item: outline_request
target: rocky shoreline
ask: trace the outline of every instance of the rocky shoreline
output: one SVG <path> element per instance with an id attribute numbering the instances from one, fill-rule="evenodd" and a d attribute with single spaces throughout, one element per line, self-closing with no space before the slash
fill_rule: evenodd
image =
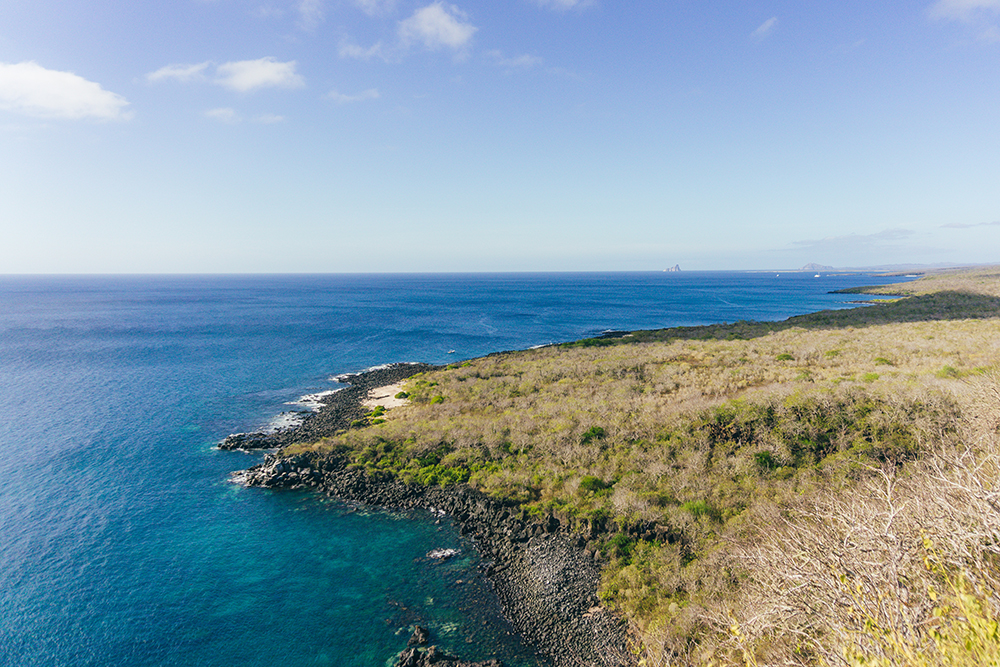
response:
<path id="1" fill-rule="evenodd" d="M 628 649 L 627 630 L 619 617 L 601 608 L 596 595 L 600 579 L 600 563 L 585 548 L 597 527 L 591 526 L 589 536 L 575 531 L 551 514 L 540 521 L 530 519 L 520 509 L 463 485 L 443 488 L 406 484 L 390 477 L 375 477 L 362 470 L 348 467 L 345 459 L 309 453 L 286 457 L 271 453 L 259 465 L 234 473 L 231 480 L 242 485 L 267 488 L 312 489 L 345 501 L 398 509 L 424 508 L 451 515 L 462 534 L 472 539 L 486 564 L 484 569 L 511 624 L 539 653 L 559 667 L 622 667 L 635 663 Z M 334 394 L 333 419 L 324 416 L 327 405 L 303 426 L 280 433 L 278 439 L 238 440 L 226 449 L 268 448 L 311 438 L 333 423 L 350 424 L 352 414 L 364 414 L 360 402 L 371 388 L 393 383 L 429 368 L 422 365 L 419 369 L 388 367 L 345 378 L 352 386 Z M 409 649 L 401 655 L 399 665 L 450 664 L 472 665 L 434 651 Z M 346 403 L 347 396 L 357 405 L 353 408 Z"/>
<path id="2" fill-rule="evenodd" d="M 270 432 L 260 431 L 228 435 L 218 447 L 224 450 L 249 450 L 276 449 L 297 442 L 313 442 L 350 428 L 352 422 L 364 418 L 366 411 L 361 403 L 371 389 L 396 383 L 419 373 L 440 368 L 429 364 L 417 363 L 397 363 L 353 374 L 338 375 L 334 380 L 349 385 L 324 396 L 320 399 L 321 407 L 317 412 L 306 412 L 301 423 L 295 426 Z"/>

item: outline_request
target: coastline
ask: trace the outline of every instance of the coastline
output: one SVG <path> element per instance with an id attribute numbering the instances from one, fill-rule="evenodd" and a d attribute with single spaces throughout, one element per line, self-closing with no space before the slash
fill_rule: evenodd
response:
<path id="1" fill-rule="evenodd" d="M 342 458 L 305 454 L 282 457 L 279 452 L 269 452 L 260 464 L 232 473 L 230 480 L 245 487 L 312 490 L 343 501 L 394 509 L 427 509 L 450 516 L 462 534 L 471 539 L 487 565 L 483 571 L 497 595 L 506 618 L 539 655 L 558 667 L 622 667 L 633 664 L 624 623 L 616 614 L 601 608 L 597 595 L 601 572 L 600 562 L 584 548 L 590 535 L 572 532 L 559 518 L 548 514 L 542 521 L 533 520 L 511 503 L 492 498 L 463 484 L 446 487 L 409 484 L 387 477 L 375 477 L 362 470 L 348 468 Z M 273 433 L 233 434 L 219 446 L 228 450 L 273 449 L 304 440 L 322 438 L 350 427 L 350 422 L 365 415 L 370 393 L 393 385 L 413 375 L 436 367 L 425 364 L 395 364 L 337 378 L 350 385 L 329 395 L 318 412 L 307 416 L 301 425 Z M 399 665 L 420 658 L 411 651 L 401 655 Z"/>
<path id="2" fill-rule="evenodd" d="M 622 619 L 598 606 L 596 594 L 602 566 L 594 551 L 585 550 L 589 540 L 605 532 L 624 531 L 635 539 L 652 540 L 661 538 L 655 525 L 574 525 L 575 532 L 558 515 L 530 516 L 513 502 L 503 502 L 462 485 L 442 487 L 406 484 L 392 478 L 347 467 L 347 461 L 330 454 L 319 455 L 312 452 L 285 457 L 270 453 L 260 465 L 233 474 L 233 482 L 267 488 L 313 489 L 342 500 L 392 508 L 423 508 L 445 512 L 453 517 L 462 533 L 471 537 L 483 558 L 495 562 L 486 572 L 499 598 L 505 616 L 525 640 L 556 665 L 622 666 L 634 664 L 637 658 L 629 651 L 629 636 Z M 687 337 L 714 332 L 720 324 L 642 332 L 607 331 L 591 339 L 566 346 L 595 342 L 602 344 L 643 333 L 649 338 L 669 332 Z M 728 329 L 757 324 L 766 330 L 788 328 L 813 319 L 828 327 L 829 311 L 822 311 L 777 322 L 737 323 Z M 355 376 L 359 384 L 372 389 L 389 385 L 369 381 L 364 373 Z M 363 406 L 368 394 L 366 389 L 350 399 Z M 904 312 L 898 320 L 911 321 L 916 315 Z M 874 288 L 865 286 L 855 293 L 864 293 Z M 308 438 L 290 437 L 289 442 Z"/>
<path id="3" fill-rule="evenodd" d="M 232 474 L 231 481 L 245 486 L 273 489 L 310 489 L 340 500 L 393 509 L 426 509 L 451 516 L 461 533 L 471 539 L 487 565 L 483 571 L 495 590 L 507 620 L 539 654 L 557 666 L 582 666 L 620 667 L 632 664 L 624 623 L 614 614 L 600 607 L 597 595 L 601 565 L 584 550 L 585 536 L 569 532 L 559 519 L 550 515 L 541 522 L 531 520 L 511 504 L 492 498 L 464 485 L 446 487 L 406 484 L 398 480 L 374 477 L 361 470 L 348 468 L 342 459 L 305 454 L 283 457 L 272 453 L 260 464 Z"/>
<path id="4" fill-rule="evenodd" d="M 343 388 L 308 395 L 320 406 L 316 411 L 304 413 L 301 423 L 285 428 L 230 434 L 218 445 L 219 449 L 243 451 L 277 449 L 300 441 L 315 441 L 351 427 L 352 422 L 364 418 L 366 411 L 364 403 L 370 391 L 376 388 L 390 386 L 419 373 L 441 368 L 431 364 L 410 362 L 385 365 L 359 372 L 340 375 L 333 379 L 348 385 Z"/>

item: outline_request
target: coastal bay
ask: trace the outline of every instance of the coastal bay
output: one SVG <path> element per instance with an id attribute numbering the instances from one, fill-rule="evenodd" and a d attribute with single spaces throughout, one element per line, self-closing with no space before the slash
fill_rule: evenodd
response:
<path id="1" fill-rule="evenodd" d="M 869 308 L 799 316 L 786 321 L 624 333 L 544 349 L 472 359 L 416 377 L 402 385 L 417 404 L 316 444 L 298 443 L 239 477 L 246 484 L 274 487 L 314 486 L 336 496 L 387 506 L 441 506 L 456 516 L 464 531 L 477 535 L 480 549 L 513 575 L 492 575 L 508 616 L 529 640 L 558 664 L 627 664 L 636 657 L 620 629 L 623 617 L 630 624 L 631 640 L 650 656 L 650 610 L 673 617 L 678 640 L 698 643 L 701 661 L 732 650 L 690 624 L 699 617 L 706 624 L 708 595 L 734 600 L 732 583 L 701 583 L 705 567 L 737 568 L 737 563 L 708 557 L 713 542 L 739 544 L 743 534 L 732 528 L 790 502 L 789 490 L 859 488 L 870 481 L 865 469 L 893 475 L 942 454 L 953 438 L 931 433 L 964 434 L 977 409 L 953 380 L 981 376 L 988 385 L 997 357 L 991 336 L 998 313 L 996 277 L 987 270 L 960 275 L 936 276 L 893 290 L 913 296 Z M 722 428 L 719 445 L 730 449 L 727 477 L 769 500 L 751 500 L 746 491 L 719 496 L 719 474 L 699 464 L 704 490 L 648 486 L 664 480 L 638 471 L 659 465 L 656 449 L 699 446 L 704 428 Z M 668 424 L 691 429 L 692 446 L 670 435 L 673 445 L 655 445 L 654 435 L 643 436 L 643 407 L 630 403 L 628 440 L 619 440 L 624 424 L 608 421 L 607 406 L 622 404 L 614 384 L 589 391 L 583 378 L 594 371 L 615 376 L 621 363 L 630 364 L 621 379 L 651 388 L 664 382 L 650 376 L 650 363 L 670 368 L 674 386 L 654 404 L 673 406 L 650 423 L 654 431 Z M 490 424 L 485 412 L 529 415 L 546 405 L 547 384 L 560 385 L 567 366 L 576 367 L 574 385 L 558 399 L 586 412 L 571 396 L 581 385 L 605 420 L 579 419 L 576 433 L 548 432 L 536 416 L 529 434 Z M 675 551 L 677 543 L 689 562 L 673 576 L 698 578 L 676 589 L 633 608 L 636 554 Z M 554 572 L 584 574 L 545 592 L 544 599 L 561 590 L 577 604 L 545 608 L 534 595 Z M 731 360 L 739 352 L 757 355 L 749 369 L 720 386 L 718 356 Z M 761 437 L 754 410 L 771 410 L 768 429 L 787 429 L 790 436 Z M 524 556 L 539 548 L 545 574 L 532 574 Z M 780 443 L 784 437 L 812 440 L 812 454 Z M 671 494 L 659 511 L 642 497 L 651 494 Z M 832 431 L 795 436 L 816 428 L 817 421 L 839 423 Z M 822 656 L 824 627 L 813 629 L 814 652 Z M 578 451 L 569 465 L 552 440 Z M 510 484 L 517 467 L 535 476 Z M 595 562 L 605 566 L 600 587 L 593 576 Z M 734 409 L 749 413 L 733 425 Z M 748 457 L 751 468 L 740 469 L 739 456 Z M 611 622 L 596 631 L 593 618 Z M 520 378 L 509 401 L 512 377 Z M 539 399 L 512 398 L 542 392 Z"/>
<path id="2" fill-rule="evenodd" d="M 11 277 L 3 279 L 0 428 L 3 521 L 0 654 L 16 665 L 208 665 L 368 665 L 390 659 L 406 647 L 405 626 L 424 622 L 440 645 L 471 660 L 499 656 L 510 666 L 537 664 L 489 601 L 471 593 L 483 578 L 475 552 L 449 523 L 426 511 L 383 513 L 354 508 L 312 492 L 244 490 L 226 482 L 230 472 L 259 463 L 258 455 L 217 449 L 227 434 L 271 427 L 280 412 L 301 409 L 299 398 L 345 388 L 329 378 L 396 361 L 424 361 L 442 367 L 504 351 L 584 339 L 611 329 L 628 330 L 751 319 L 778 319 L 813 310 L 845 307 L 849 297 L 828 292 L 877 281 L 870 276 L 691 274 L 520 274 L 460 276 L 175 276 Z M 425 559 L 436 548 L 462 548 L 462 555 L 440 566 Z M 388 409 L 386 425 L 408 407 Z"/>

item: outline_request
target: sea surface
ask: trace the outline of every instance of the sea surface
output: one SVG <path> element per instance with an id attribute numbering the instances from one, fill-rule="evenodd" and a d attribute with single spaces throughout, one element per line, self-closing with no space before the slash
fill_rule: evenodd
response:
<path id="1" fill-rule="evenodd" d="M 393 361 L 445 363 L 493 352 L 577 339 L 609 330 L 630 330 L 742 320 L 776 320 L 813 310 L 848 307 L 849 296 L 828 294 L 832 289 L 891 281 L 860 274 L 658 273 L 223 276 L 0 276 L 0 666 L 167 666 L 246 667 L 365 666 L 392 664 L 415 622 L 428 626 L 437 643 L 473 660 L 496 656 L 515 667 L 541 664 L 501 619 L 488 585 L 478 573 L 476 551 L 449 523 L 426 512 L 396 513 L 347 506 L 309 493 L 240 488 L 227 482 L 228 473 L 254 464 L 259 456 L 219 451 L 215 446 L 226 434 L 265 427 L 301 396 L 338 387 L 331 376 Z M 440 546 L 461 549 L 461 556 L 442 564 L 428 560 L 425 553 Z"/>

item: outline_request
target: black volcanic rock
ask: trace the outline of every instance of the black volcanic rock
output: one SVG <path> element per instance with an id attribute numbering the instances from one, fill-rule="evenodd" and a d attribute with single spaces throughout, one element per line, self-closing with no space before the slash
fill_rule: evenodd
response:
<path id="1" fill-rule="evenodd" d="M 313 413 L 306 413 L 302 422 L 297 426 L 268 433 L 264 432 L 238 433 L 228 436 L 218 447 L 224 450 L 276 449 L 297 442 L 317 441 L 350 428 L 351 423 L 364 417 L 367 412 L 362 404 L 371 389 L 396 383 L 419 373 L 438 368 L 429 364 L 411 363 L 397 363 L 359 373 L 338 376 L 337 380 L 348 386 L 324 397 L 320 409 Z"/>

